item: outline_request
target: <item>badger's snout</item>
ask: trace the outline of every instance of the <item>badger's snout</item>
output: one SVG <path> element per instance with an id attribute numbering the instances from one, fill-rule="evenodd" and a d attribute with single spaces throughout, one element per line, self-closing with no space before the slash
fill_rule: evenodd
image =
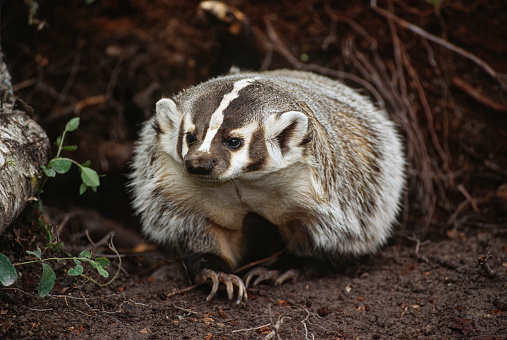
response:
<path id="1" fill-rule="evenodd" d="M 212 174 L 217 162 L 215 158 L 211 157 L 209 153 L 201 152 L 195 152 L 186 154 L 184 164 L 186 169 L 188 173 L 195 175 L 208 175 Z"/>

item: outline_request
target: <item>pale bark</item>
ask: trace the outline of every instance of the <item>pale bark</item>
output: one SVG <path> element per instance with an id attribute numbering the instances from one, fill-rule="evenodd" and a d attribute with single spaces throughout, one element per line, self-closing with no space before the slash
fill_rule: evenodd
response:
<path id="1" fill-rule="evenodd" d="M 40 126 L 27 115 L 25 111 L 32 110 L 25 104 L 18 105 L 16 98 L 13 94 L 9 72 L 0 55 L 0 176 L 0 235 L 17 218 L 30 200 L 36 193 L 42 177 L 41 165 L 47 164 L 50 147 L 49 141 L 45 132 Z"/>

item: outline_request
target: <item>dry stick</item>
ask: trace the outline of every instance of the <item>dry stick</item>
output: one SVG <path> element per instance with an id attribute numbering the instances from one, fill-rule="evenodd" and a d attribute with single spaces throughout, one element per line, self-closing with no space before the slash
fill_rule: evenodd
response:
<path id="1" fill-rule="evenodd" d="M 252 262 L 241 267 L 235 270 L 235 273 L 238 273 L 244 270 L 258 265 L 269 261 L 285 252 L 287 249 L 285 248 L 267 257 L 257 261 Z"/>
<path id="2" fill-rule="evenodd" d="M 63 89 L 61 91 L 56 105 L 60 105 L 64 102 L 71 87 L 74 82 L 79 69 L 79 67 L 82 55 L 82 50 L 78 50 L 75 54 L 72 67 L 71 72 L 65 84 Z"/>
<path id="3" fill-rule="evenodd" d="M 447 223 L 448 224 L 450 224 L 454 222 L 463 209 L 469 205 L 469 201 L 465 200 L 459 204 L 455 210 L 455 212 L 448 218 Z"/>
<path id="4" fill-rule="evenodd" d="M 310 71 L 314 71 L 323 74 L 338 78 L 350 80 L 362 86 L 368 90 L 383 107 L 385 105 L 382 97 L 374 87 L 363 79 L 349 73 L 330 69 L 319 65 L 311 64 L 305 64 L 297 59 L 289 50 L 281 40 L 276 33 L 270 19 L 266 16 L 265 21 L 266 29 L 268 36 L 272 43 L 274 49 L 289 61 L 295 68 Z"/>
<path id="5" fill-rule="evenodd" d="M 416 87 L 419 97 L 421 103 L 423 107 L 427 121 L 427 125 L 432 141 L 433 145 L 438 153 L 440 157 L 443 162 L 443 168 L 448 170 L 449 162 L 448 156 L 440 144 L 437 134 L 434 127 L 433 115 L 430 107 L 423 87 L 417 73 L 414 69 L 410 62 L 406 49 L 402 45 L 402 59 L 403 63 L 414 83 Z"/>
<path id="6" fill-rule="evenodd" d="M 480 211 L 477 205 L 477 203 L 476 201 L 470 194 L 462 184 L 459 184 L 457 187 L 458 191 L 460 191 L 465 197 L 472 207 L 472 208 L 476 214 L 480 214 Z"/>
<path id="7" fill-rule="evenodd" d="M 405 82 L 403 74 L 403 66 L 405 68 L 414 82 L 424 111 L 426 116 L 428 130 L 430 134 L 432 142 L 442 161 L 445 169 L 448 169 L 448 158 L 445 152 L 441 146 L 434 128 L 433 116 L 422 85 L 418 76 L 411 64 L 405 48 L 400 40 L 392 20 L 388 17 L 388 22 L 395 51 L 395 56 L 399 72 Z M 406 101 L 408 97 L 406 87 L 404 84 L 402 96 Z M 407 108 L 411 106 L 408 103 Z"/>
<path id="8" fill-rule="evenodd" d="M 417 34 L 450 50 L 472 61 L 485 70 L 486 72 L 499 81 L 503 88 L 507 90 L 507 79 L 506 75 L 497 72 L 488 64 L 486 62 L 475 55 L 443 39 L 433 35 L 425 31 L 421 28 L 405 20 L 398 17 L 392 13 L 379 7 L 377 7 L 376 0 L 370 0 L 370 7 L 379 14 L 397 23 L 402 27 L 408 29 Z"/>
<path id="9" fill-rule="evenodd" d="M 346 17 L 343 17 L 333 12 L 330 6 L 329 2 L 326 2 L 324 9 L 325 11 L 333 22 L 343 22 L 347 24 L 362 36 L 366 40 L 370 42 L 372 50 L 376 50 L 378 46 L 378 42 L 370 35 L 366 31 L 365 29 L 354 21 Z"/>
<path id="10" fill-rule="evenodd" d="M 268 327 L 271 325 L 269 324 L 264 324 L 266 325 L 261 325 L 256 327 L 245 329 L 232 330 L 231 333 L 245 332 L 255 330 L 257 330 Z"/>
<path id="11" fill-rule="evenodd" d="M 454 85 L 466 93 L 470 96 L 477 101 L 490 108 L 497 111 L 507 112 L 507 106 L 495 102 L 490 98 L 482 94 L 476 89 L 466 82 L 458 77 L 453 77 L 452 82 Z"/>
<path id="12" fill-rule="evenodd" d="M 193 285 L 179 290 L 178 290 L 171 293 L 167 294 L 167 298 L 169 298 L 175 295 L 177 295 L 185 293 L 194 289 L 198 287 L 198 285 L 196 284 Z"/>
<path id="13" fill-rule="evenodd" d="M 412 142 L 408 144 L 409 150 L 413 152 L 410 158 L 416 160 L 420 168 L 420 173 L 428 175 L 431 171 L 428 167 L 428 163 L 416 156 L 414 148 L 416 146 L 418 147 L 420 156 L 427 158 L 428 153 L 427 152 L 421 130 L 417 128 L 418 122 L 416 115 L 408 99 L 408 90 L 403 67 L 402 55 L 400 45 L 399 38 L 396 33 L 396 29 L 392 21 L 388 21 L 391 32 L 393 44 L 396 70 L 393 70 L 393 74 L 398 76 L 398 88 L 392 80 L 392 92 L 399 92 L 399 99 L 402 109 L 406 111 L 410 120 L 406 125 L 408 137 L 415 138 Z M 431 181 L 423 181 L 424 190 L 420 191 L 428 194 L 423 197 L 424 205 L 427 208 L 425 226 L 429 226 L 433 214 L 434 206 L 431 201 L 433 195 L 431 194 L 433 191 Z"/>

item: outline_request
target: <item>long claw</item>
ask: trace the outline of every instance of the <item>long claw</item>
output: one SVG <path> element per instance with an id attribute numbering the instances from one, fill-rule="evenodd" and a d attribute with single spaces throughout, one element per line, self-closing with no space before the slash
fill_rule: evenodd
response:
<path id="1" fill-rule="evenodd" d="M 232 282 L 228 275 L 222 272 L 221 271 L 218 275 L 219 281 L 225 284 L 229 300 L 232 300 L 234 291 L 233 283 Z"/>
<path id="2" fill-rule="evenodd" d="M 230 274 L 229 276 L 231 280 L 238 288 L 238 297 L 236 301 L 236 304 L 240 304 L 242 300 L 247 301 L 248 297 L 245 285 L 242 280 L 238 276 Z"/>
<path id="3" fill-rule="evenodd" d="M 274 283 L 275 286 L 280 285 L 287 280 L 292 279 L 293 282 L 295 282 L 299 276 L 300 273 L 299 270 L 295 269 L 291 269 L 286 271 L 280 275 L 276 279 Z"/>
<path id="4" fill-rule="evenodd" d="M 274 280 L 279 276 L 280 272 L 277 270 L 268 270 L 263 273 L 264 274 L 259 275 L 255 281 L 254 280 L 253 285 L 254 287 L 260 284 L 261 282 L 269 280 Z"/>
<path id="5" fill-rule="evenodd" d="M 245 283 L 246 287 L 249 287 L 250 285 L 250 281 L 256 276 L 260 276 L 265 273 L 268 269 L 264 267 L 256 267 L 248 272 L 245 277 Z"/>
<path id="6" fill-rule="evenodd" d="M 219 281 L 219 276 L 213 271 L 209 269 L 204 269 L 202 273 L 205 282 L 207 279 L 211 279 L 212 283 L 212 289 L 210 293 L 206 299 L 206 301 L 210 301 L 216 294 L 218 290 L 220 279 Z"/>
<path id="7" fill-rule="evenodd" d="M 300 271 L 296 269 L 291 269 L 281 273 L 277 270 L 270 270 L 264 267 L 258 267 L 251 270 L 246 274 L 245 279 L 246 286 L 249 287 L 252 280 L 255 276 L 256 278 L 251 285 L 256 286 L 265 281 L 273 280 L 275 285 L 280 285 L 291 278 L 293 282 L 300 276 Z"/>

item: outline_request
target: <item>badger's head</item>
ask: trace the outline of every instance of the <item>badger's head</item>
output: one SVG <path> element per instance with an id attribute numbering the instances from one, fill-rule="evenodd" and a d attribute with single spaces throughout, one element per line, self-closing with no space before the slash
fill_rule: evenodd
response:
<path id="1" fill-rule="evenodd" d="M 304 114 L 301 107 L 288 95 L 288 91 L 263 78 L 250 78 L 226 77 L 216 79 L 189 89 L 177 95 L 174 99 L 161 99 L 156 106 L 156 116 L 154 120 L 154 128 L 159 135 L 160 148 L 182 164 L 185 171 L 191 176 L 206 182 L 222 182 L 237 178 L 252 179 L 302 161 L 305 156 L 305 148 L 310 139 L 308 115 Z"/>

